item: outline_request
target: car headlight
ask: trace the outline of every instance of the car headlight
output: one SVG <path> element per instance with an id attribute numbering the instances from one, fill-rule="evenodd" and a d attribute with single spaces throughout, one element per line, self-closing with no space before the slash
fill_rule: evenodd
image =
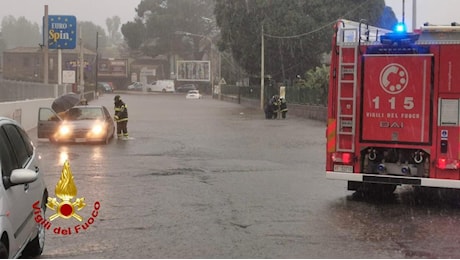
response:
<path id="1" fill-rule="evenodd" d="M 99 124 L 95 124 L 92 128 L 91 131 L 93 135 L 100 135 L 104 133 L 104 128 L 103 124 L 97 123 Z"/>
<path id="2" fill-rule="evenodd" d="M 61 125 L 58 130 L 59 135 L 64 136 L 68 136 L 71 132 L 71 130 L 69 126 L 65 125 Z"/>

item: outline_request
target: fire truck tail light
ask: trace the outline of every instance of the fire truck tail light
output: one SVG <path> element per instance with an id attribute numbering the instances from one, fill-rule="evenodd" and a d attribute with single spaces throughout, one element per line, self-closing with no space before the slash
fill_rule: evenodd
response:
<path id="1" fill-rule="evenodd" d="M 436 165 L 437 168 L 442 169 L 459 169 L 460 167 L 460 163 L 458 160 L 445 158 L 438 158 Z"/>
<path id="2" fill-rule="evenodd" d="M 346 164 L 351 164 L 352 162 L 353 157 L 351 153 L 333 153 L 332 156 L 332 161 L 335 162 L 340 162 Z"/>

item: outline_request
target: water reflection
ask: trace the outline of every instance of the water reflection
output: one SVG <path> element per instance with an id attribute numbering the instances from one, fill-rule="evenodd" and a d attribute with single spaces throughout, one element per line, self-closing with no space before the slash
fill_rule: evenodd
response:
<path id="1" fill-rule="evenodd" d="M 59 153 L 59 160 L 58 165 L 63 165 L 65 161 L 69 160 L 68 148 L 65 146 L 63 147 L 61 147 Z"/>
<path id="2" fill-rule="evenodd" d="M 399 187 L 393 195 L 385 198 L 381 197 L 366 197 L 356 193 L 339 200 L 330 205 L 331 215 L 331 221 L 339 233 L 345 233 L 350 241 L 356 241 L 363 251 L 374 247 L 387 252 L 400 253 L 403 258 L 460 258 L 460 249 L 456 246 L 460 238 L 459 232 L 460 220 L 460 190 L 445 189 L 415 188 L 409 187 Z"/>

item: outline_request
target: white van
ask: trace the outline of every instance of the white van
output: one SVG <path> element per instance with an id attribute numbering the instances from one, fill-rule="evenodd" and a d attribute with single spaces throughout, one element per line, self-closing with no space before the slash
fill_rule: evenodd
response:
<path id="1" fill-rule="evenodd" d="M 146 85 L 146 90 L 149 92 L 154 92 L 152 91 L 159 92 L 175 92 L 175 85 L 174 80 L 158 80 L 156 81 Z"/>

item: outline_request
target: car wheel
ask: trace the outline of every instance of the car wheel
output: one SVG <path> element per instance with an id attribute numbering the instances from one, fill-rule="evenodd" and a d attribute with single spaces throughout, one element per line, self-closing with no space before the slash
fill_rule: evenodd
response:
<path id="1" fill-rule="evenodd" d="M 5 259 L 9 258 L 9 255 L 8 250 L 4 243 L 2 242 L 0 242 L 0 257 L 1 259 Z"/>
<path id="2" fill-rule="evenodd" d="M 37 257 L 41 255 L 44 249 L 45 241 L 45 229 L 44 225 L 40 224 L 37 224 L 37 227 L 38 231 L 36 237 L 29 242 L 25 248 L 22 255 L 28 258 L 31 257 Z M 47 199 L 47 197 L 44 197 L 42 201 L 41 215 L 45 217 L 45 211 L 46 209 L 45 202 Z"/>

